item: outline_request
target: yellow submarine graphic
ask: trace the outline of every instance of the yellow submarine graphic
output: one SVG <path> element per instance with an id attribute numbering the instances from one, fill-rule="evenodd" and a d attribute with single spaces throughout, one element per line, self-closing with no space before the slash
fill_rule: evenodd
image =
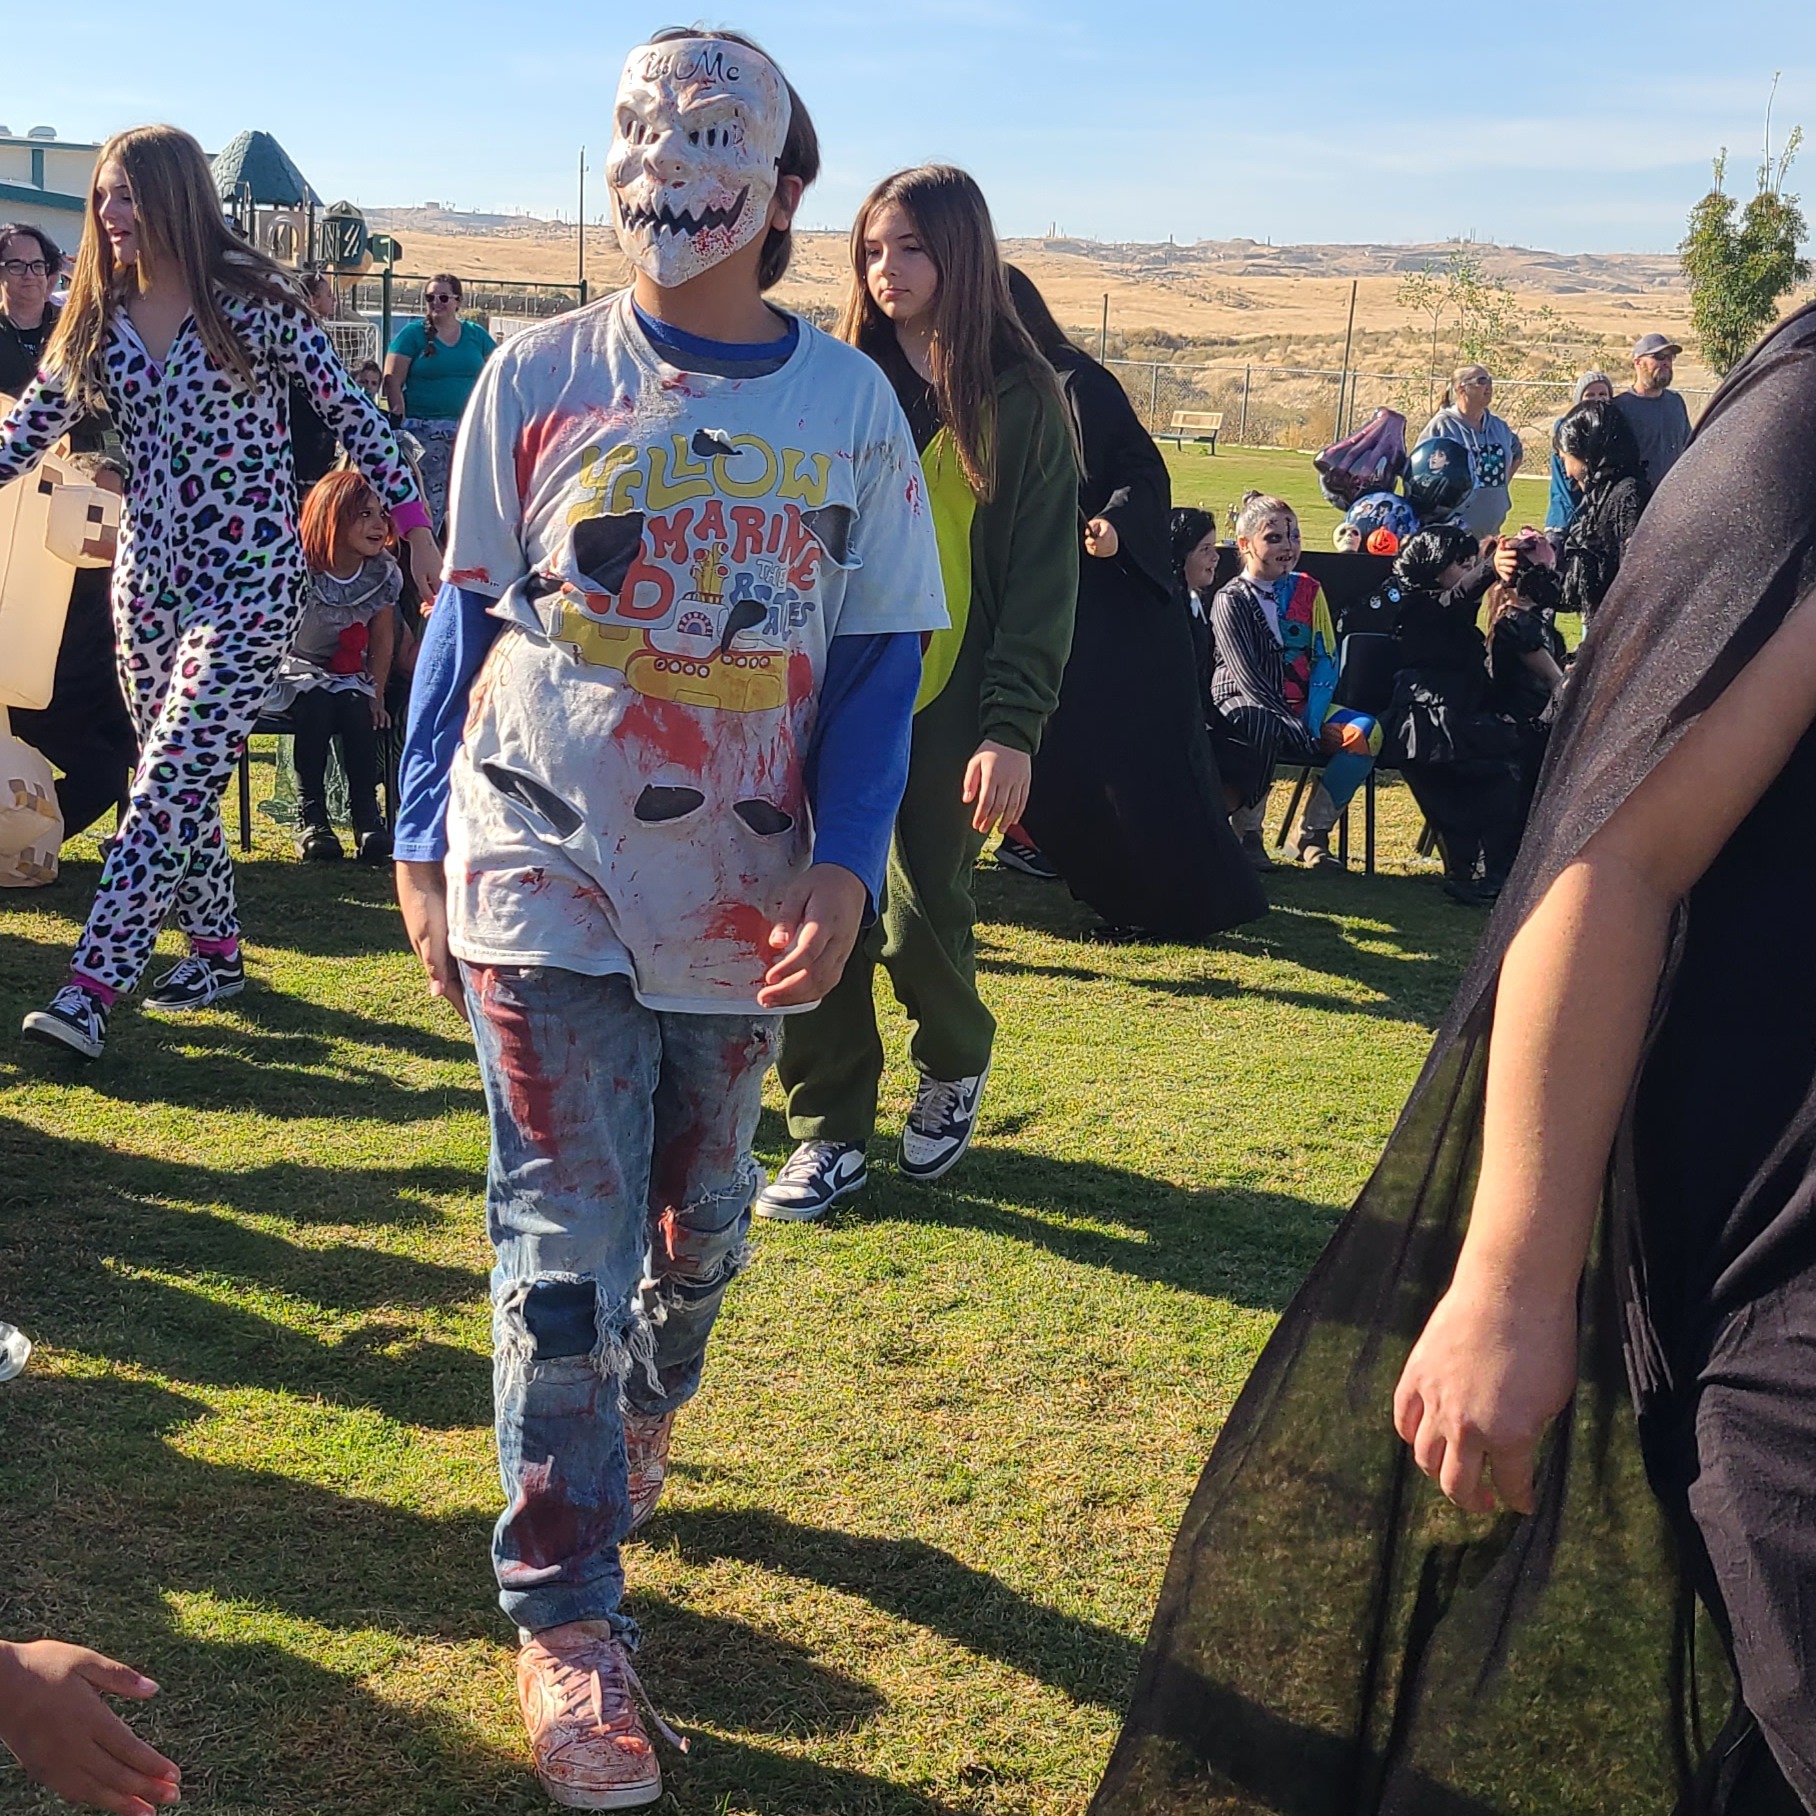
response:
<path id="1" fill-rule="evenodd" d="M 602 622 L 563 597 L 551 633 L 551 640 L 568 648 L 581 662 L 622 671 L 628 686 L 645 697 L 693 706 L 745 713 L 773 710 L 787 703 L 787 651 L 779 649 L 718 648 L 702 654 L 658 646 L 644 628 Z"/>

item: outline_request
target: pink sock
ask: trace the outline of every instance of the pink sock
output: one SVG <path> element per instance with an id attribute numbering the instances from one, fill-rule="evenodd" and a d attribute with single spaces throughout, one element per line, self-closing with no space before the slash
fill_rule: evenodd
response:
<path id="1" fill-rule="evenodd" d="M 188 942 L 192 952 L 197 955 L 226 959 L 235 956 L 240 948 L 238 938 L 208 939 L 190 936 Z"/>
<path id="2" fill-rule="evenodd" d="M 71 971 L 70 982 L 98 1000 L 104 1008 L 111 1009 L 115 1004 L 120 993 L 114 988 L 83 973 Z"/>

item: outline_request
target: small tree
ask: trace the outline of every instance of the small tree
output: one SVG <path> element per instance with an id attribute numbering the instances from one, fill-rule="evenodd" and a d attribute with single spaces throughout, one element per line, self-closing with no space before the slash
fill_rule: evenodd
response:
<path id="1" fill-rule="evenodd" d="M 1691 290 L 1691 322 L 1705 362 L 1718 374 L 1728 371 L 1777 317 L 1780 300 L 1812 274 L 1810 262 L 1798 254 L 1806 228 L 1798 197 L 1784 193 L 1785 178 L 1802 140 L 1801 126 L 1792 130 L 1781 154 L 1774 160 L 1770 144 L 1770 104 L 1764 158 L 1758 173 L 1757 189 L 1736 218 L 1737 200 L 1724 191 L 1726 148 L 1714 161 L 1714 187 L 1691 209 L 1686 236 L 1679 246 L 1680 262 Z"/>

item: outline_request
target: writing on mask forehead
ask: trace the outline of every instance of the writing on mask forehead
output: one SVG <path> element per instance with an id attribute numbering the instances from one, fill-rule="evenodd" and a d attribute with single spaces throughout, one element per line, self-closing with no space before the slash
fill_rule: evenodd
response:
<path id="1" fill-rule="evenodd" d="M 675 40 L 645 47 L 634 55 L 637 77 L 648 82 L 670 81 L 680 84 L 706 83 L 720 85 L 740 82 L 744 76 L 741 48 L 722 40 Z"/>

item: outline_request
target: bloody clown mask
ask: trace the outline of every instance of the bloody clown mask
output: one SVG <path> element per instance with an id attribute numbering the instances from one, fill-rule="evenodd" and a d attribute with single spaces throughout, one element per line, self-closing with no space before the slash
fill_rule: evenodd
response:
<path id="1" fill-rule="evenodd" d="M 616 98 L 613 142 L 607 166 L 617 234 L 627 259 L 661 288 L 687 283 L 764 234 L 777 185 L 778 164 L 790 122 L 788 90 L 780 73 L 766 57 L 726 38 L 684 37 L 638 47 L 627 59 Z"/>

